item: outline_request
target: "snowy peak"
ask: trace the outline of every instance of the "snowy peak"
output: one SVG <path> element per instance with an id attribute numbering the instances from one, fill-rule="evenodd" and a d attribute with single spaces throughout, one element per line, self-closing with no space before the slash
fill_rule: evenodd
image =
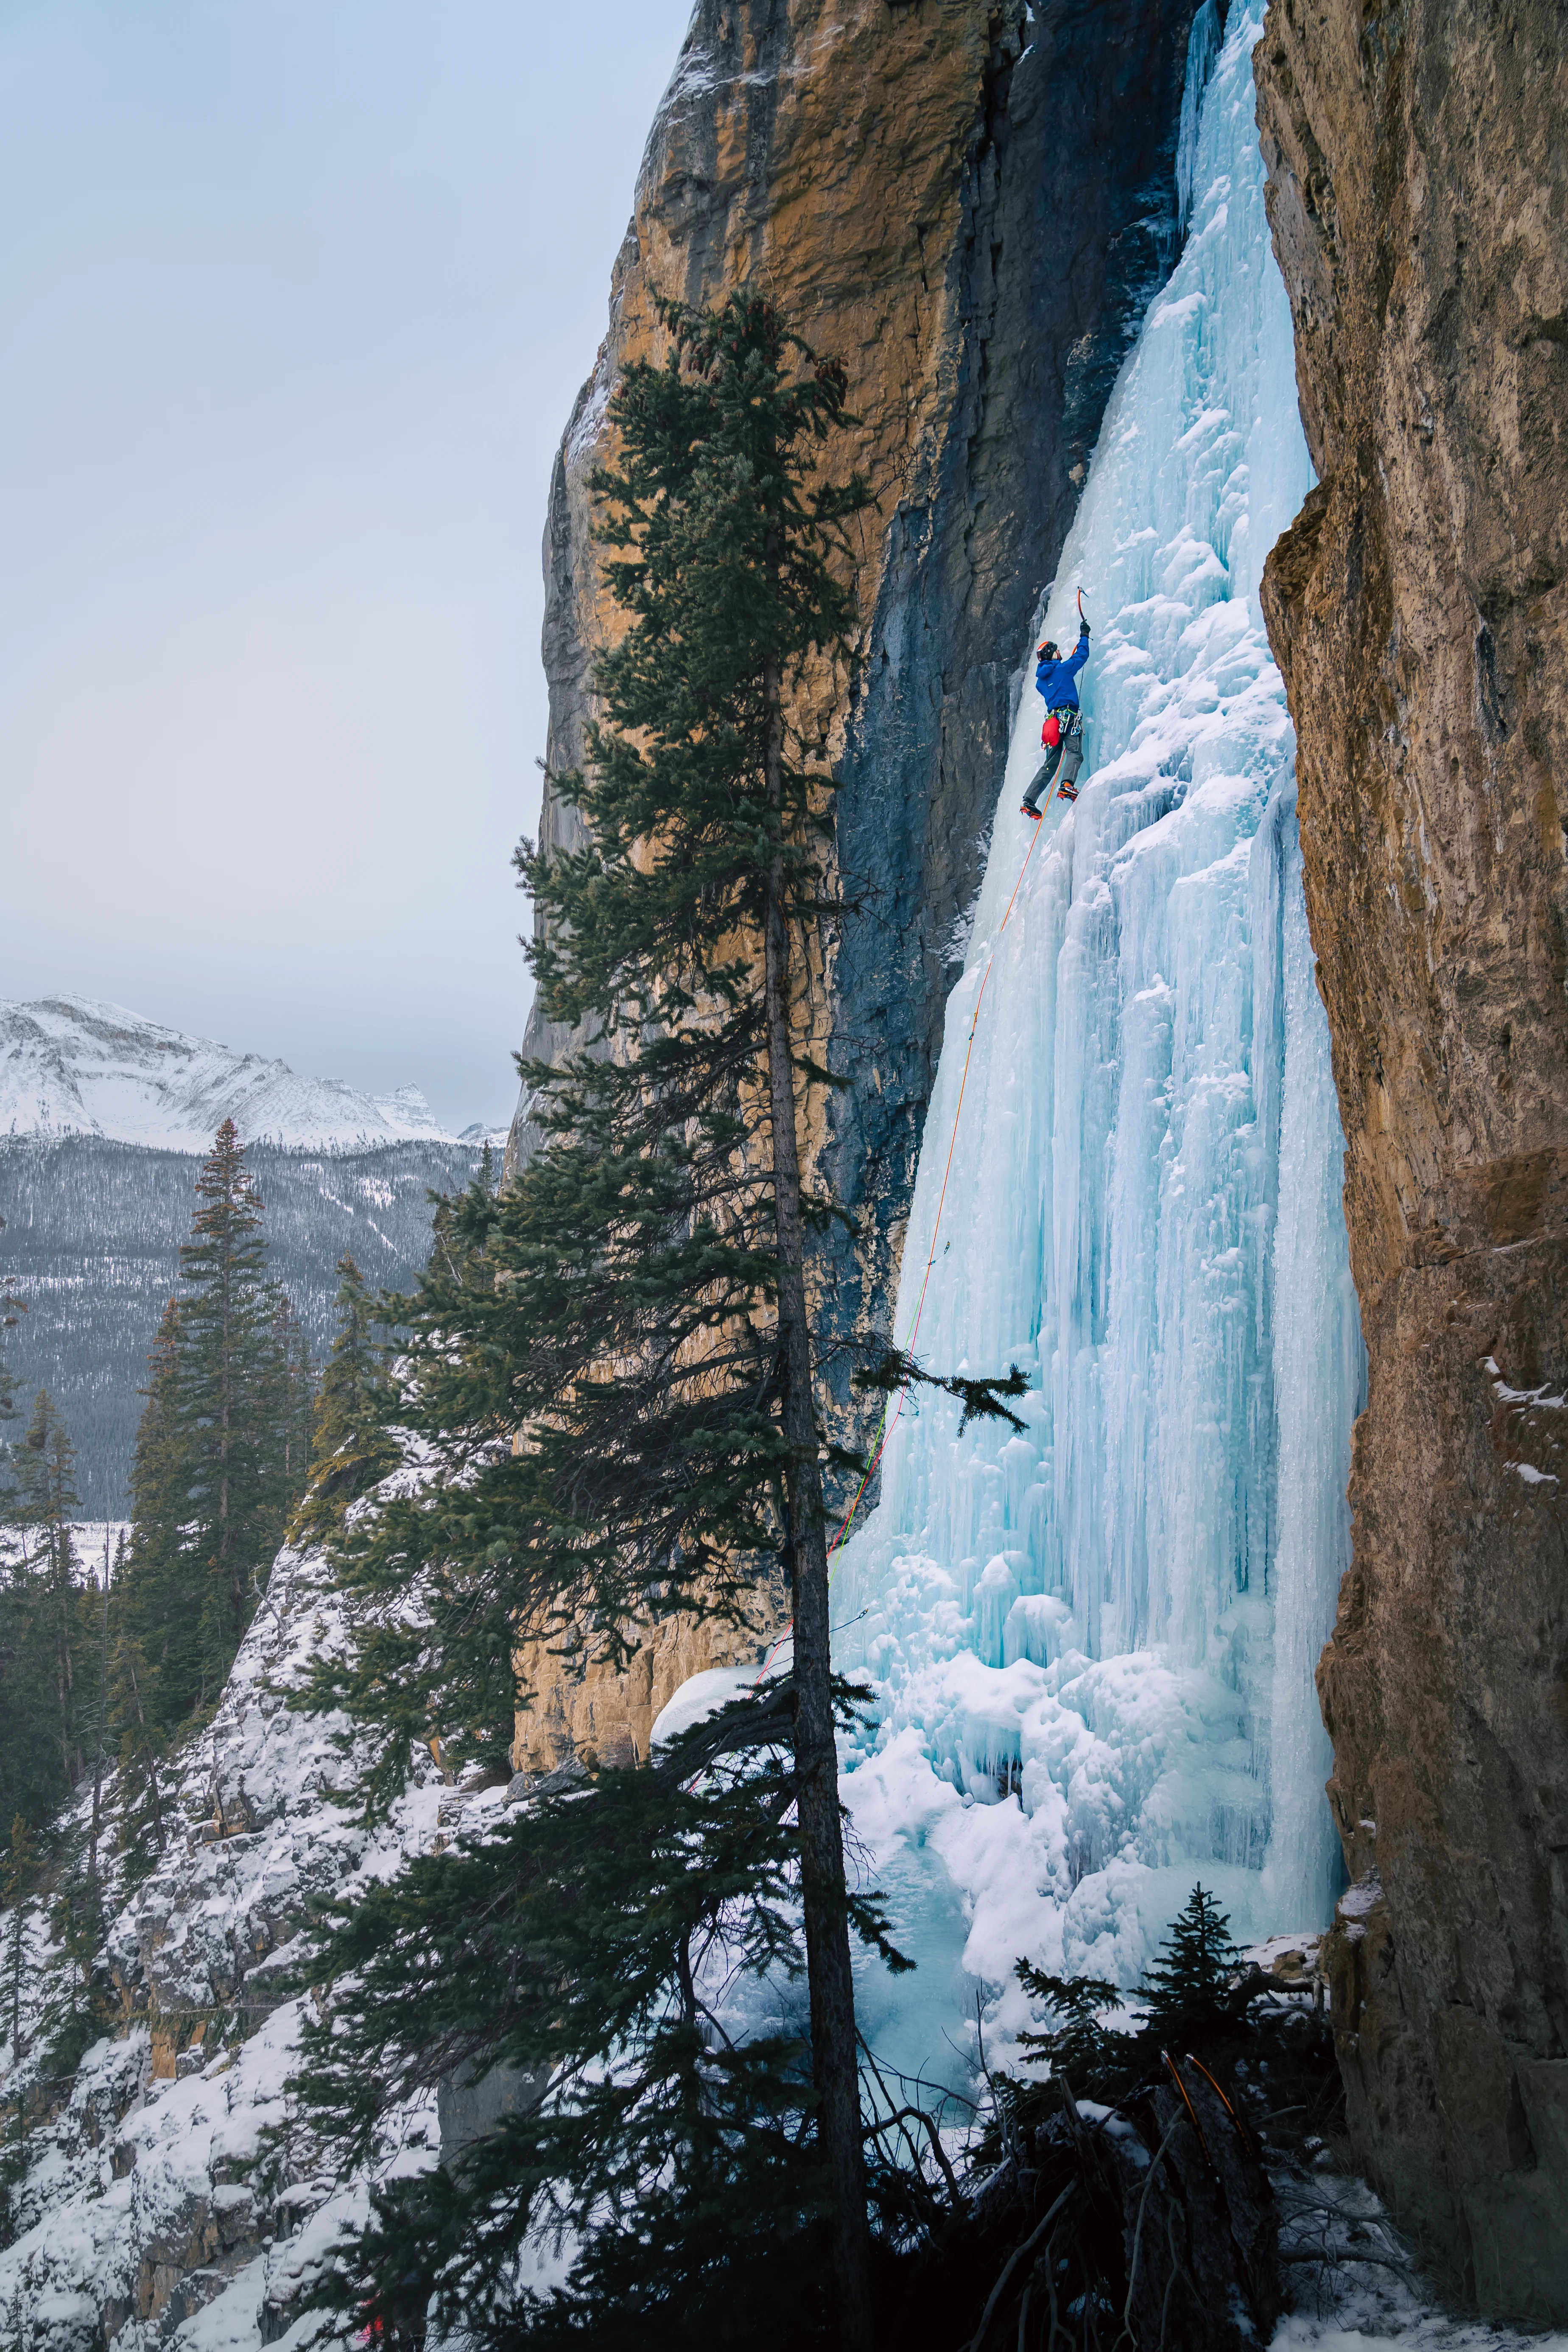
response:
<path id="1" fill-rule="evenodd" d="M 0 1135 L 58 1137 L 79 1132 L 157 1149 L 205 1152 L 224 1118 L 231 1117 L 242 1139 L 323 1150 L 412 1139 L 447 1139 L 419 1090 L 408 1086 L 384 1097 L 363 1094 L 339 1080 L 302 1077 L 284 1064 L 165 1028 L 120 1006 L 64 993 L 26 1003 L 0 1000 Z"/>

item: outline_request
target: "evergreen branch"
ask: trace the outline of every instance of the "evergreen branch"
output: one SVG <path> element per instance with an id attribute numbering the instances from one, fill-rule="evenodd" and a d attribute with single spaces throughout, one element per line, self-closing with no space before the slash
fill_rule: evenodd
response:
<path id="1" fill-rule="evenodd" d="M 963 1375 L 937 1375 L 928 1372 L 913 1357 L 889 1347 L 876 1364 L 854 1373 L 852 1385 L 858 1390 L 893 1394 L 910 1385 L 931 1387 L 955 1397 L 962 1404 L 961 1434 L 973 1419 L 999 1419 L 1021 1433 L 1027 1424 L 1003 1403 L 1002 1399 L 1027 1394 L 1030 1383 L 1015 1363 L 1006 1376 L 974 1379 Z"/>

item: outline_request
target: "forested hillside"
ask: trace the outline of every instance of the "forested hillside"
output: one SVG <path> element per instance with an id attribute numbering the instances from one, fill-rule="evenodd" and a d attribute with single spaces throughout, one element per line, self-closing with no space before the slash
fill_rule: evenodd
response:
<path id="1" fill-rule="evenodd" d="M 0 1138 L 0 1261 L 27 1307 L 9 1349 L 18 1391 L 25 1399 L 47 1386 L 77 1445 L 77 1487 L 85 1517 L 122 1517 L 148 1358 L 163 1308 L 177 1285 L 180 1245 L 188 1238 L 199 1158 L 190 1153 L 146 1149 L 95 1135 Z M 460 1190 L 478 1166 L 480 1147 L 461 1142 L 407 1140 L 336 1155 L 252 1144 L 247 1158 L 264 1206 L 270 1273 L 288 1294 L 318 1360 L 330 1344 L 338 1258 L 350 1250 L 372 1289 L 405 1286 L 431 1246 L 429 1190 Z"/>

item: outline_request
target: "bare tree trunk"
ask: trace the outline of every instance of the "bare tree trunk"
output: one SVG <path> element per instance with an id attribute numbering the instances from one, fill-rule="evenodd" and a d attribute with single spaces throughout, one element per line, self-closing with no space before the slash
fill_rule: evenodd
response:
<path id="1" fill-rule="evenodd" d="M 100 1663 L 89 1867 L 89 1880 L 96 1909 L 98 1888 L 98 1855 L 100 1829 L 101 1801 L 106 1721 L 109 1641 L 109 1589 L 110 1564 L 110 1529 L 106 1521 L 100 1619 Z"/>
<path id="2" fill-rule="evenodd" d="M 764 971 L 783 1389 L 783 1429 L 790 1457 L 787 1483 L 788 1534 L 794 1602 L 795 1740 L 814 2075 L 821 2137 L 830 2173 L 840 2344 L 844 2352 L 869 2352 L 872 2337 L 868 2236 L 853 1989 L 832 1699 L 826 1529 L 804 1270 L 804 1238 L 790 1024 L 790 940 L 780 858 L 768 875 Z M 770 663 L 764 683 L 770 711 L 766 782 L 769 807 L 782 811 L 782 723 L 778 671 Z"/>
<path id="3" fill-rule="evenodd" d="M 152 1797 L 154 1834 L 160 1853 L 163 1851 L 164 1843 L 162 1822 L 161 1790 L 158 1779 L 158 1757 L 149 1749 L 146 1754 L 150 1792 Z M 146 1731 L 146 1719 L 140 1696 L 133 1658 L 127 1656 L 127 1663 L 139 1730 Z"/>

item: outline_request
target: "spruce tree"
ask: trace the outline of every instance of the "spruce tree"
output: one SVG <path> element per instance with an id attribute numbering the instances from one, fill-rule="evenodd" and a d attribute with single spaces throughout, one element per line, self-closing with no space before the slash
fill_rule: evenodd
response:
<path id="1" fill-rule="evenodd" d="M 35 1886 L 39 1860 L 26 1820 L 19 1812 L 11 1818 L 9 1843 L 0 1861 L 0 1912 L 5 1914 L 4 1947 L 0 1958 L 4 1970 L 3 2000 L 4 2038 L 7 2046 L 9 2068 L 14 2072 L 25 2053 L 22 2021 L 24 1988 L 27 1981 L 27 1932 L 30 1899 Z M 27 2125 L 26 2098 L 16 2097 L 0 2145 L 0 2248 L 11 2245 L 19 2232 L 16 2194 L 27 2170 Z"/>
<path id="2" fill-rule="evenodd" d="M 40 1627 L 35 1576 L 24 1522 L 26 1512 L 13 1447 L 16 1423 L 16 1380 L 4 1350 L 26 1307 L 16 1294 L 14 1276 L 0 1279 L 0 1819 L 47 1809 L 50 1783 L 37 1668 Z"/>
<path id="3" fill-rule="evenodd" d="M 124 1570 L 127 1545 L 122 1532 L 112 1561 L 107 1528 L 101 1570 L 89 1580 L 87 1597 L 89 1621 L 95 1628 L 95 1686 L 91 1701 L 89 1725 L 90 1743 L 83 1742 L 93 1787 L 89 1822 L 89 1885 L 95 1916 L 101 1909 L 100 1858 L 105 1823 L 105 1779 L 112 1765 L 112 1740 L 110 1720 L 110 1604 L 113 1572 Z"/>
<path id="4" fill-rule="evenodd" d="M 0 1818 L 19 1813 L 41 1826 L 51 1817 L 65 1793 L 50 1675 L 50 1599 L 46 1559 L 35 1556 L 31 1529 L 22 1523 L 19 1488 L 7 1505 L 15 1539 L 0 1570 Z"/>
<path id="5" fill-rule="evenodd" d="M 1220 1912 L 1215 1898 L 1197 1883 L 1147 1971 L 1139 1994 L 1146 2008 L 1144 2034 L 1152 2043 L 1179 2045 L 1203 2039 L 1234 2020 L 1250 1996 L 1250 1986 L 1237 1983 L 1243 1967 L 1242 1955 L 1230 1937 L 1228 1916 Z"/>
<path id="6" fill-rule="evenodd" d="M 998 2125 L 1026 2127 L 1040 2121 L 1057 2105 L 1064 2084 L 1075 2098 L 1120 2101 L 1135 2083 L 1162 2069 L 1166 2051 L 1177 2055 L 1237 2032 L 1259 1986 L 1258 1970 L 1247 1971 L 1213 1895 L 1199 1884 L 1169 1929 L 1138 1990 L 1131 1995 L 1107 1981 L 1089 1977 L 1058 1978 L 1020 1958 L 1015 1973 L 1026 1993 L 1049 2006 L 1053 2020 L 1045 2031 L 1020 2033 L 1026 2063 L 1049 2065 L 1048 2087 L 1011 2081 L 1000 2088 Z M 1126 2005 L 1138 2020 L 1124 2029 L 1105 2021 Z M 994 2127 L 988 2152 L 1002 2153 L 1002 2138 Z"/>
<path id="7" fill-rule="evenodd" d="M 121 1630 L 112 1640 L 110 1676 L 110 1725 L 116 1749 L 117 1845 L 129 1884 L 137 1884 L 150 1873 L 166 1845 L 166 1815 L 172 1791 L 167 1766 L 170 1739 L 157 1714 L 158 1680 L 142 1641 L 132 1630 Z"/>
<path id="8" fill-rule="evenodd" d="M 623 1662 L 662 1616 L 707 1614 L 758 1629 L 784 1598 L 794 1614 L 793 1802 L 807 1968 L 814 2127 L 831 2230 L 838 2333 L 857 2348 L 870 2337 L 866 2186 L 828 1638 L 826 1536 L 805 1265 L 807 1228 L 837 1213 L 804 1182 L 798 1132 L 806 1088 L 824 1078 L 808 1042 L 803 987 L 824 910 L 831 786 L 820 719 L 826 671 L 845 656 L 855 614 L 843 523 L 868 501 L 863 482 L 821 479 L 822 445 L 844 421 L 844 374 L 792 337 L 767 298 L 746 289 L 711 315 L 668 305 L 668 362 L 628 368 L 610 404 L 621 462 L 595 475 L 610 589 L 633 625 L 599 664 L 586 772 L 556 781 L 588 820 L 587 847 L 519 853 L 542 925 L 530 950 L 542 1010 L 584 1040 L 560 1066 L 524 1064 L 542 1148 L 497 1198 L 476 1185 L 456 1203 L 417 1297 L 399 1310 L 409 1333 L 397 1419 L 424 1441 L 426 1477 L 346 1533 L 343 1573 L 367 1607 L 356 1657 L 323 1664 L 318 1688 L 384 1726 L 384 1791 L 406 1769 L 411 1744 L 439 1731 L 449 1754 L 503 1758 L 516 1698 L 510 1661 L 520 1640 L 544 1638 L 579 1656 Z"/>
<path id="9" fill-rule="evenodd" d="M 121 1844 L 133 1853 L 139 1839 L 161 1848 L 163 1833 L 164 1757 L 178 1728 L 216 1698 L 256 1605 L 258 1592 L 309 1478 L 315 1381 L 304 1336 L 289 1301 L 268 1277 L 259 1202 L 233 1123 L 226 1120 L 200 1172 L 191 1239 L 182 1252 L 184 1294 L 168 1301 L 153 1343 L 132 1475 L 132 1526 L 128 1558 L 113 1592 L 108 1709 L 120 1762 Z"/>
<path id="10" fill-rule="evenodd" d="M 202 1612 L 206 1595 L 206 1574 L 197 1551 L 187 1434 L 181 1393 L 181 1308 L 172 1298 L 163 1311 L 149 1359 L 147 1385 L 132 1472 L 132 1532 L 125 1569 L 115 1583 L 113 1717 L 118 1730 L 131 1737 L 132 1754 L 145 1744 L 135 1736 L 153 1728 L 166 1732 L 195 1708 L 203 1689 Z"/>
<path id="11" fill-rule="evenodd" d="M 32 1624 L 30 1669 L 39 1686 L 52 1760 L 53 1803 L 66 1801 L 82 1775 L 82 1716 L 88 1687 L 79 1685 L 79 1669 L 86 1632 L 70 1519 L 79 1504 L 75 1486 L 75 1450 L 48 1391 L 40 1389 L 17 1462 L 20 1522 L 26 1549 Z"/>
<path id="12" fill-rule="evenodd" d="M 280 1543 L 288 1506 L 285 1438 L 287 1377 L 280 1362 L 276 1292 L 267 1278 L 260 1199 L 245 1167 L 245 1152 L 231 1119 L 225 1119 L 198 1178 L 191 1238 L 180 1252 L 184 1284 L 176 1346 L 179 1440 L 194 1555 L 205 1570 L 206 1587 L 202 1615 L 202 1701 L 215 1699 L 255 1610 L 260 1576 Z"/>
<path id="13" fill-rule="evenodd" d="M 310 1446 L 314 1474 L 291 1530 L 297 1540 L 319 1540 L 341 1524 L 346 1508 L 386 1475 L 398 1457 L 385 1427 L 390 1398 L 379 1316 L 353 1254 L 346 1253 L 338 1260 L 337 1329 L 321 1380 Z"/>
<path id="14" fill-rule="evenodd" d="M 316 1376 L 305 1333 L 287 1293 L 274 1293 L 273 1340 L 276 1391 L 277 1442 L 280 1456 L 281 1491 L 286 1517 L 293 1515 L 307 1490 L 310 1475 L 316 1410 Z"/>
<path id="15" fill-rule="evenodd" d="M 584 848 L 519 853 L 542 924 L 530 950 L 542 1011 L 580 1041 L 560 1064 L 522 1063 L 538 1149 L 496 1195 L 481 1181 L 438 1209 L 430 1263 L 415 1297 L 394 1305 L 400 1363 L 382 1424 L 409 1438 L 412 1468 L 334 1540 L 354 1642 L 320 1662 L 310 1699 L 344 1705 L 384 1735 L 367 1796 L 384 1804 L 433 1738 L 450 1762 L 507 1767 L 523 1647 L 542 1643 L 577 1664 L 622 1664 L 669 1617 L 727 1619 L 739 1649 L 792 1610 L 795 1663 L 773 1736 L 790 1750 L 768 1814 L 762 1758 L 690 1795 L 760 1806 L 781 1840 L 802 1912 L 809 2075 L 769 2052 L 727 2077 L 731 2183 L 658 2203 L 660 2244 L 679 2246 L 688 2301 L 718 2311 L 743 2258 L 723 2229 L 725 2198 L 746 2206 L 748 2135 L 785 2114 L 812 2189 L 780 2197 L 779 2223 L 816 2210 L 828 2234 L 830 2304 L 844 2345 L 870 2337 L 867 2204 L 849 1935 L 880 1937 L 873 1905 L 851 1901 L 844 1870 L 828 1635 L 826 1531 L 805 1268 L 807 1233 L 845 1212 L 802 1174 L 799 1132 L 810 1087 L 828 1081 L 812 1049 L 806 988 L 830 915 L 831 786 L 822 715 L 855 620 L 846 522 L 867 500 L 863 483 L 824 478 L 825 444 L 845 421 L 843 375 L 792 336 L 767 299 L 748 289 L 709 316 L 667 306 L 668 363 L 627 368 L 609 407 L 619 463 L 595 476 L 609 588 L 631 625 L 598 665 L 586 772 L 554 781 L 587 820 Z M 637 2103 L 597 2112 L 595 2154 L 563 2106 L 585 2074 L 555 2076 L 532 2125 L 584 2237 L 575 2323 L 600 2342 L 649 2340 L 635 2225 L 599 2228 L 605 2168 L 625 2162 L 658 2204 L 659 2181 L 688 2182 L 702 2100 L 685 2104 L 676 2043 L 649 2032 L 637 2042 Z M 520 1933 L 505 1966 L 472 1923 L 502 1895 L 470 1885 L 458 1863 L 395 1894 L 401 1968 L 474 2023 L 467 2054 L 476 2071 L 508 2049 L 508 2014 L 615 2015 L 615 1976 L 591 1937 L 566 1954 Z M 614 1916 L 669 1920 L 651 1819 L 633 1835 L 621 1780 L 581 1758 L 593 1784 L 574 1801 L 611 1858 Z M 436 2190 L 454 2276 L 486 2260 L 521 2212 L 477 2154 L 466 2179 Z M 364 2082 L 415 2016 L 374 1969 L 332 2011 Z M 727 1921 L 764 1920 L 777 1849 L 756 1822 L 715 1875 Z M 534 1867 L 531 1832 L 520 1829 L 482 1860 L 514 1883 Z M 684 2007 L 679 1937 L 664 1944 L 658 2000 Z M 670 1802 L 659 1772 L 645 1769 L 636 1803 Z M 361 1974 L 352 1930 L 323 1965 Z M 698 1876 L 706 1828 L 688 1822 Z M 406 2214 L 377 2242 L 388 2263 Z M 546 2198 L 545 2167 L 518 2176 Z"/>
<path id="16" fill-rule="evenodd" d="M 14 2065 L 20 2051 L 23 1985 L 26 1979 L 26 1898 L 32 1891 L 39 1859 L 26 1819 L 18 1813 L 12 1818 L 9 1843 L 0 1866 L 0 1904 L 9 1914 L 5 1959 L 5 2032 Z"/>
<path id="17" fill-rule="evenodd" d="M 11 1483 L 6 1457 L 10 1426 L 16 1417 L 16 1378 L 7 1360 L 6 1350 L 9 1336 L 16 1328 L 26 1307 L 17 1295 L 16 1276 L 7 1274 L 0 1277 L 0 1528 L 4 1525 Z M 0 1232 L 5 1228 L 5 1220 L 0 1216 Z"/>
<path id="18" fill-rule="evenodd" d="M 1024 2031 L 1018 2037 L 1028 2064 L 1048 2063 L 1053 2090 L 1050 2104 L 1056 2105 L 1057 2086 L 1066 2084 L 1074 2097 L 1102 2097 L 1131 2078 L 1142 2049 L 1131 2033 L 1120 2033 L 1100 2020 L 1122 2006 L 1127 1996 L 1110 1981 L 1088 1977 L 1061 1979 L 1020 1959 L 1015 1972 L 1026 1993 L 1050 2006 L 1057 2022 L 1046 2032 Z"/>

